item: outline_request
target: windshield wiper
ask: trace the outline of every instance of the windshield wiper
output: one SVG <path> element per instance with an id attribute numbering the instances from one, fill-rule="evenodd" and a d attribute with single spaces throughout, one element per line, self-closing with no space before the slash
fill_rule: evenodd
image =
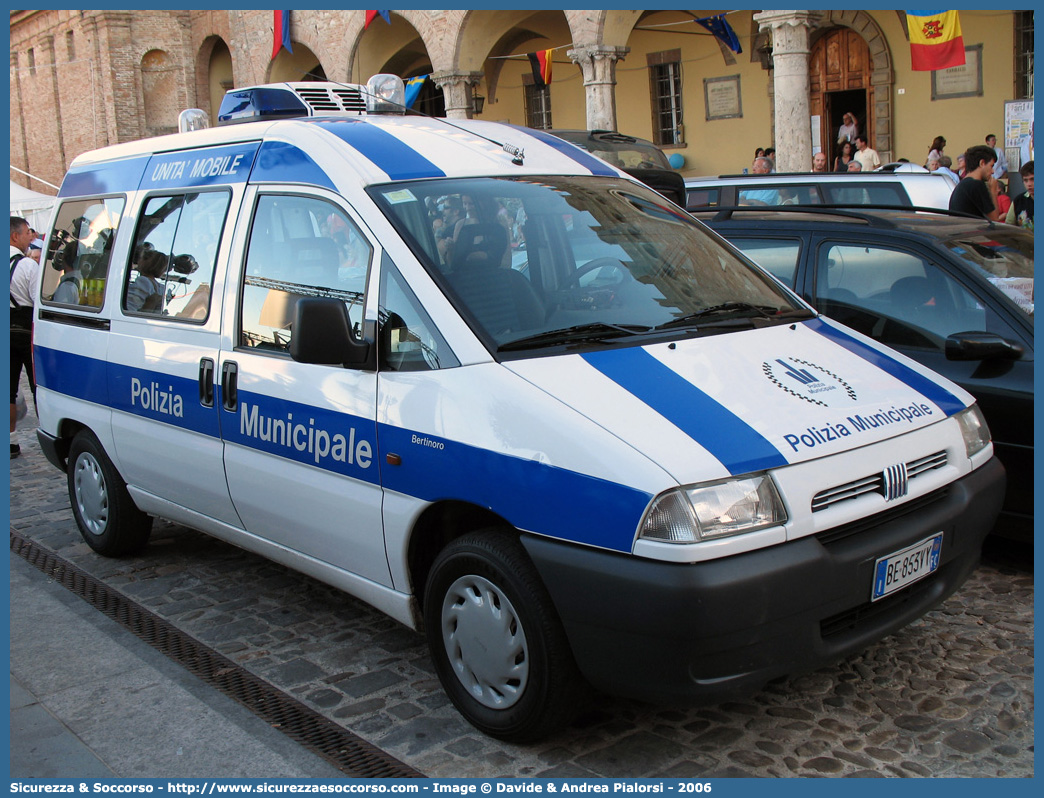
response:
<path id="1" fill-rule="evenodd" d="M 814 314 L 803 308 L 796 308 L 783 311 L 773 306 L 761 306 L 739 301 L 731 301 L 705 308 L 695 312 L 658 325 L 651 329 L 656 330 L 689 325 L 695 322 L 704 321 L 711 317 L 716 316 L 722 317 L 722 321 L 739 321 L 760 318 L 776 321 L 798 317 L 806 317 L 811 318 Z"/>
<path id="2" fill-rule="evenodd" d="M 509 351 L 568 343 L 597 342 L 618 337 L 634 335 L 649 331 L 651 327 L 631 324 L 620 325 L 604 322 L 592 322 L 540 333 L 507 342 L 498 347 L 498 351 Z"/>

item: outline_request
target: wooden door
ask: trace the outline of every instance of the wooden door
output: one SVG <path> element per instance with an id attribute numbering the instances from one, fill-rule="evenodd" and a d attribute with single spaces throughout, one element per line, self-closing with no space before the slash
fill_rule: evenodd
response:
<path id="1" fill-rule="evenodd" d="M 853 29 L 839 27 L 827 31 L 818 38 L 811 48 L 809 69 L 810 75 L 810 114 L 820 116 L 821 140 L 833 159 L 835 155 L 836 135 L 844 113 L 850 111 L 856 114 L 860 131 L 868 136 L 870 146 L 874 147 L 874 128 L 872 114 L 874 95 L 871 79 L 872 65 L 868 46 L 863 38 Z M 853 96 L 865 97 L 865 101 L 859 109 L 851 107 Z M 845 98 L 844 104 L 831 102 L 832 95 Z M 866 94 L 851 94 L 861 89 Z"/>

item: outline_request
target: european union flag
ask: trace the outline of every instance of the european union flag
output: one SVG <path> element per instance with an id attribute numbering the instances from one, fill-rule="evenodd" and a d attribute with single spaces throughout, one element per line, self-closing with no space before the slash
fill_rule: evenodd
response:
<path id="1" fill-rule="evenodd" d="M 710 32 L 727 46 L 735 53 L 741 53 L 742 49 L 737 36 L 735 32 L 725 18 L 724 13 L 710 17 L 697 19 L 695 21 Z"/>

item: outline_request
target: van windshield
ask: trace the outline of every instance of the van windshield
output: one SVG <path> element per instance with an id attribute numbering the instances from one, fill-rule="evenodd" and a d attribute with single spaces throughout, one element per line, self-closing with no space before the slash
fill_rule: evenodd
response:
<path id="1" fill-rule="evenodd" d="M 556 347 L 595 347 L 610 338 L 656 335 L 707 334 L 783 322 L 811 313 L 765 273 L 752 267 L 710 231 L 648 189 L 618 178 L 551 176 L 535 178 L 476 178 L 405 183 L 370 188 L 371 194 L 474 329 L 493 351 L 519 353 Z"/>

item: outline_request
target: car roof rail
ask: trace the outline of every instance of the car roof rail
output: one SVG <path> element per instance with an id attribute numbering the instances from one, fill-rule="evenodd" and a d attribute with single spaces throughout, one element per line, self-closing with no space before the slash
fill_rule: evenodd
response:
<path id="1" fill-rule="evenodd" d="M 854 179 L 855 176 L 864 178 L 870 175 L 877 175 L 874 179 L 885 178 L 896 179 L 896 174 L 892 172 L 881 172 L 874 170 L 872 171 L 848 172 L 781 172 L 759 173 L 742 173 L 720 174 L 715 177 L 690 178 L 695 182 L 701 182 L 717 179 L 744 179 L 767 180 L 781 178 L 801 177 L 812 179 Z M 928 173 L 903 172 L 902 175 L 917 174 L 932 174 Z"/>
<path id="2" fill-rule="evenodd" d="M 849 217 L 865 221 L 869 226 L 893 230 L 899 226 L 891 219 L 874 214 L 873 211 L 899 211 L 909 213 L 927 213 L 959 219 L 975 220 L 995 224 L 993 220 L 963 212 L 933 207 L 904 205 L 862 205 L 858 206 L 830 204 L 805 205 L 729 206 L 694 208 L 688 213 L 703 213 L 716 212 L 711 221 L 717 222 L 728 221 L 738 212 L 750 213 L 779 212 L 788 212 Z"/>
<path id="3" fill-rule="evenodd" d="M 829 215 L 845 217 L 864 221 L 868 226 L 889 229 L 894 229 L 898 226 L 888 219 L 877 216 L 851 206 L 820 205 L 792 205 L 738 206 L 719 207 L 711 221 L 715 222 L 730 221 L 736 213 L 769 213 L 786 212 L 803 213 L 811 215 Z M 887 209 L 904 210 L 911 210 L 911 206 L 894 206 Z M 698 212 L 694 210 L 689 213 Z"/>

